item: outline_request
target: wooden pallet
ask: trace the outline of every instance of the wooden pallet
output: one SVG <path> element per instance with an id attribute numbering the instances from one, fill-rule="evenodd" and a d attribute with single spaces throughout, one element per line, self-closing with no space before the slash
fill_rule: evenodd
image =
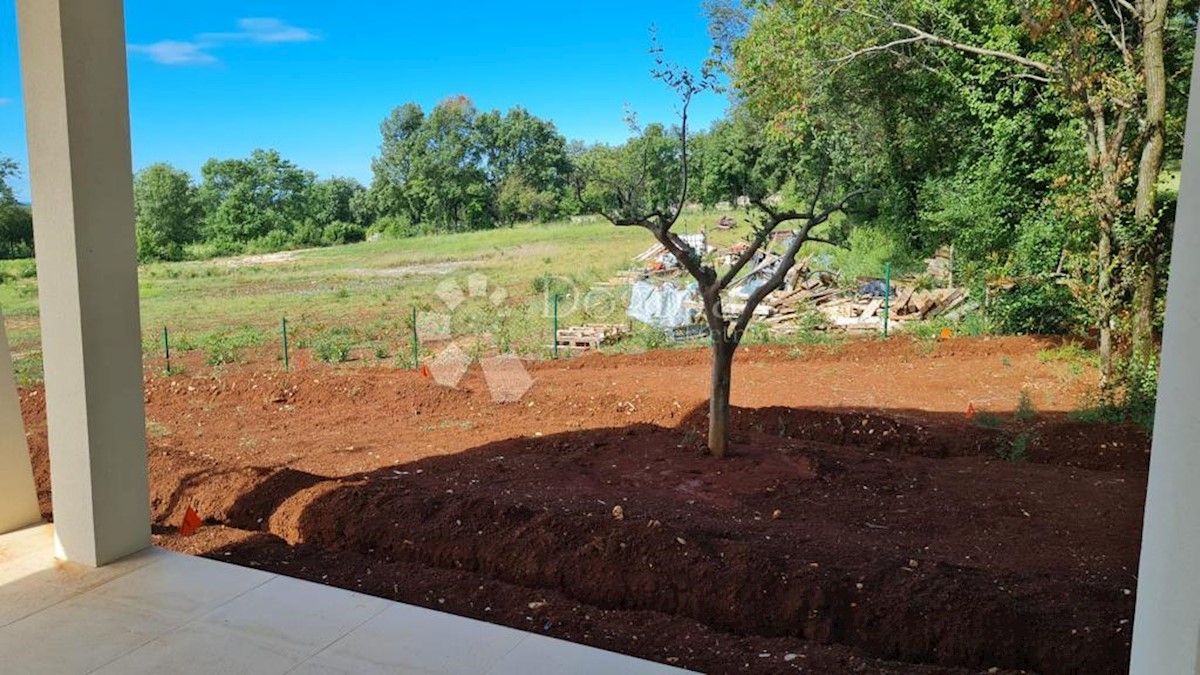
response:
<path id="1" fill-rule="evenodd" d="M 617 341 L 628 333 L 628 329 L 625 325 L 607 324 L 586 324 L 558 330 L 556 334 L 556 343 L 561 347 L 577 349 L 595 349 L 605 344 L 610 344 Z"/>

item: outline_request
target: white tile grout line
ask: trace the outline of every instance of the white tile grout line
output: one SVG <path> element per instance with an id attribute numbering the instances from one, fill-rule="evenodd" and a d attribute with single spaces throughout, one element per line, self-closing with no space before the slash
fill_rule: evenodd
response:
<path id="1" fill-rule="evenodd" d="M 331 648 L 343 640 L 352 633 L 361 628 L 390 609 L 392 604 L 398 604 L 383 598 L 377 598 L 374 596 L 365 596 L 382 601 L 382 607 L 376 612 L 371 615 L 307 657 L 302 660 L 294 666 L 286 671 L 284 675 L 291 673 Z M 352 590 L 347 592 L 355 593 Z M 335 587 L 329 586 L 329 588 L 337 588 Z"/>
<path id="2" fill-rule="evenodd" d="M 108 661 L 88 671 L 89 675 L 96 672 L 156 641 L 180 631 L 246 594 L 278 578 L 276 574 L 259 570 L 255 570 L 267 575 L 263 581 L 231 597 L 225 601 L 165 632 L 157 635 Z M 219 565 L 231 565 L 223 562 L 199 556 L 191 556 L 161 549 L 156 549 L 165 553 L 163 560 L 168 560 L 171 556 L 190 557 Z M 121 602 L 112 601 L 116 604 L 126 606 Z M 97 586 L 93 591 L 101 587 Z"/>
<path id="3" fill-rule="evenodd" d="M 531 636 L 537 636 L 535 634 L 517 629 L 511 629 L 523 634 L 520 640 L 516 643 L 500 657 L 494 661 L 490 667 L 480 675 L 488 675 L 494 672 L 501 662 L 531 638 Z"/>

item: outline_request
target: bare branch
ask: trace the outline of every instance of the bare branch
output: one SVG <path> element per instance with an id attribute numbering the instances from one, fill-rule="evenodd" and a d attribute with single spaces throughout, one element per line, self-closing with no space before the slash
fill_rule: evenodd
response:
<path id="1" fill-rule="evenodd" d="M 659 226 L 653 226 L 649 228 L 658 240 L 684 267 L 693 278 L 704 288 L 711 286 L 715 279 L 715 270 L 701 264 L 700 257 L 684 242 L 674 233 Z"/>
<path id="2" fill-rule="evenodd" d="M 911 25 L 896 21 L 892 21 L 861 10 L 848 10 L 886 25 L 891 28 L 907 32 L 909 37 L 901 38 L 887 44 L 870 46 L 852 52 L 836 60 L 837 63 L 844 63 L 871 53 L 884 51 L 895 52 L 895 48 L 907 44 L 926 43 L 932 45 L 949 48 L 966 53 L 1009 61 L 1016 64 L 1051 76 L 1055 74 L 1055 68 L 1049 64 L 1009 52 L 979 47 L 957 41 L 931 33 Z M 1034 76 L 1029 78 L 1049 82 L 1050 77 Z"/>
<path id="3" fill-rule="evenodd" d="M 1138 13 L 1136 7 L 1127 0 L 1115 0 L 1119 5 L 1124 8 L 1132 14 L 1136 16 Z"/>
<path id="4" fill-rule="evenodd" d="M 772 216 L 772 220 L 785 216 L 793 220 L 799 218 L 806 219 L 806 223 L 795 235 L 778 266 L 770 278 L 751 293 L 734 326 L 733 339 L 737 344 L 753 317 L 753 312 L 769 294 L 781 287 L 785 280 L 788 272 L 794 267 L 797 254 L 804 243 L 816 240 L 811 234 L 813 228 L 827 221 L 835 213 L 845 211 L 849 202 L 864 191 L 856 190 L 845 196 L 836 204 L 815 215 L 779 214 Z M 827 240 L 820 239 L 821 243 L 833 244 Z M 780 220 L 775 225 L 786 221 Z"/>
<path id="5" fill-rule="evenodd" d="M 766 296 L 778 289 L 783 284 L 787 274 L 795 264 L 796 256 L 803 244 L 807 241 L 810 230 L 816 225 L 825 221 L 810 220 L 802 229 L 792 241 L 775 271 L 766 281 L 752 292 L 735 323 L 732 338 L 736 343 L 740 342 L 741 338 L 753 317 L 754 311 Z"/>
<path id="6" fill-rule="evenodd" d="M 1103 10 L 1100 6 L 1098 0 L 1088 0 L 1094 15 L 1105 31 L 1117 49 L 1122 55 L 1122 57 L 1127 66 L 1132 65 L 1134 57 L 1127 44 L 1124 39 L 1124 19 L 1118 11 L 1117 15 L 1121 22 L 1120 28 L 1121 32 L 1120 38 L 1113 28 L 1110 22 L 1105 18 Z"/>
<path id="7" fill-rule="evenodd" d="M 756 229 L 755 235 L 749 248 L 742 253 L 728 271 L 721 277 L 717 283 L 718 290 L 724 289 L 731 283 L 769 239 L 779 223 L 775 223 Z"/>
<path id="8" fill-rule="evenodd" d="M 920 36 L 913 36 L 895 40 L 886 44 L 876 45 L 853 51 L 844 56 L 834 59 L 834 64 L 843 64 L 865 55 L 878 52 L 893 52 L 895 48 L 903 45 L 919 43 L 925 41 L 925 38 Z"/>
<path id="9" fill-rule="evenodd" d="M 819 237 L 813 236 L 808 236 L 808 242 L 813 243 L 820 243 L 829 245 L 837 248 L 848 249 L 845 245 L 831 240 Z"/>

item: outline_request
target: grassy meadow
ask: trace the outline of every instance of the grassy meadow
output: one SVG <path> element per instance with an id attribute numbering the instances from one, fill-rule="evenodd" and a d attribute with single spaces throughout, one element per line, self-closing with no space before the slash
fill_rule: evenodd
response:
<path id="1" fill-rule="evenodd" d="M 547 298 L 553 291 L 561 294 L 560 319 L 563 325 L 591 322 L 623 322 L 629 291 L 621 286 L 587 290 L 633 264 L 631 258 L 654 243 L 650 234 L 638 228 L 617 228 L 602 220 L 580 223 L 526 224 L 512 228 L 374 241 L 335 247 L 212 260 L 141 265 L 139 272 L 143 350 L 149 360 L 162 358 L 162 326 L 169 328 L 173 353 L 201 351 L 209 365 L 237 362 L 265 353 L 280 353 L 280 321 L 287 317 L 292 346 L 312 349 L 317 357 L 329 361 L 362 360 L 411 365 L 411 310 L 416 307 L 420 316 L 450 313 L 452 335 L 474 341 L 479 349 L 498 349 L 528 356 L 545 356 L 552 341 L 552 325 Z M 32 260 L 0 261 L 0 299 L 19 380 L 26 382 L 41 379 L 37 284 Z M 677 225 L 677 232 L 694 232 L 706 224 L 715 225 L 718 214 L 690 214 Z M 728 244 L 745 234 L 745 226 L 734 232 L 709 231 L 716 244 Z M 466 298 L 452 311 L 438 289 L 457 288 Z M 658 336 L 642 336 L 641 343 L 652 348 Z"/>

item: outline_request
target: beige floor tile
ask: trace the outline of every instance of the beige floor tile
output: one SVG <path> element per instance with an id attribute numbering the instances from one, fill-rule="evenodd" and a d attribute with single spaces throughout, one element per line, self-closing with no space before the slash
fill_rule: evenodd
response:
<path id="1" fill-rule="evenodd" d="M 6 673 L 69 675 L 87 673 L 145 644 L 169 630 L 154 613 L 139 610 L 87 595 L 79 595 L 0 629 L 0 652 L 3 656 L 2 670 Z"/>
<path id="2" fill-rule="evenodd" d="M 349 634 L 302 666 L 297 673 L 362 673 L 372 675 L 399 673 L 423 673 L 443 675 L 482 675 L 498 660 L 526 639 L 527 634 L 511 629 L 407 605 L 394 604 L 381 614 Z"/>
<path id="3" fill-rule="evenodd" d="M 91 594 L 122 604 L 141 608 L 154 612 L 175 625 L 180 625 L 216 608 L 272 579 L 274 575 L 262 571 L 170 552 L 161 552 L 160 559 L 153 564 L 135 570 L 95 589 Z"/>
<path id="4" fill-rule="evenodd" d="M 279 675 L 288 672 L 306 657 L 309 650 L 287 642 L 259 639 L 233 630 L 200 623 L 191 623 L 151 642 L 95 671 L 95 675 Z"/>
<path id="5" fill-rule="evenodd" d="M 389 605 L 387 601 L 360 594 L 285 577 L 276 577 L 266 583 L 246 593 L 201 618 L 199 622 L 223 627 L 264 639 L 286 641 L 309 649 L 310 655 L 331 644 L 384 610 Z"/>

